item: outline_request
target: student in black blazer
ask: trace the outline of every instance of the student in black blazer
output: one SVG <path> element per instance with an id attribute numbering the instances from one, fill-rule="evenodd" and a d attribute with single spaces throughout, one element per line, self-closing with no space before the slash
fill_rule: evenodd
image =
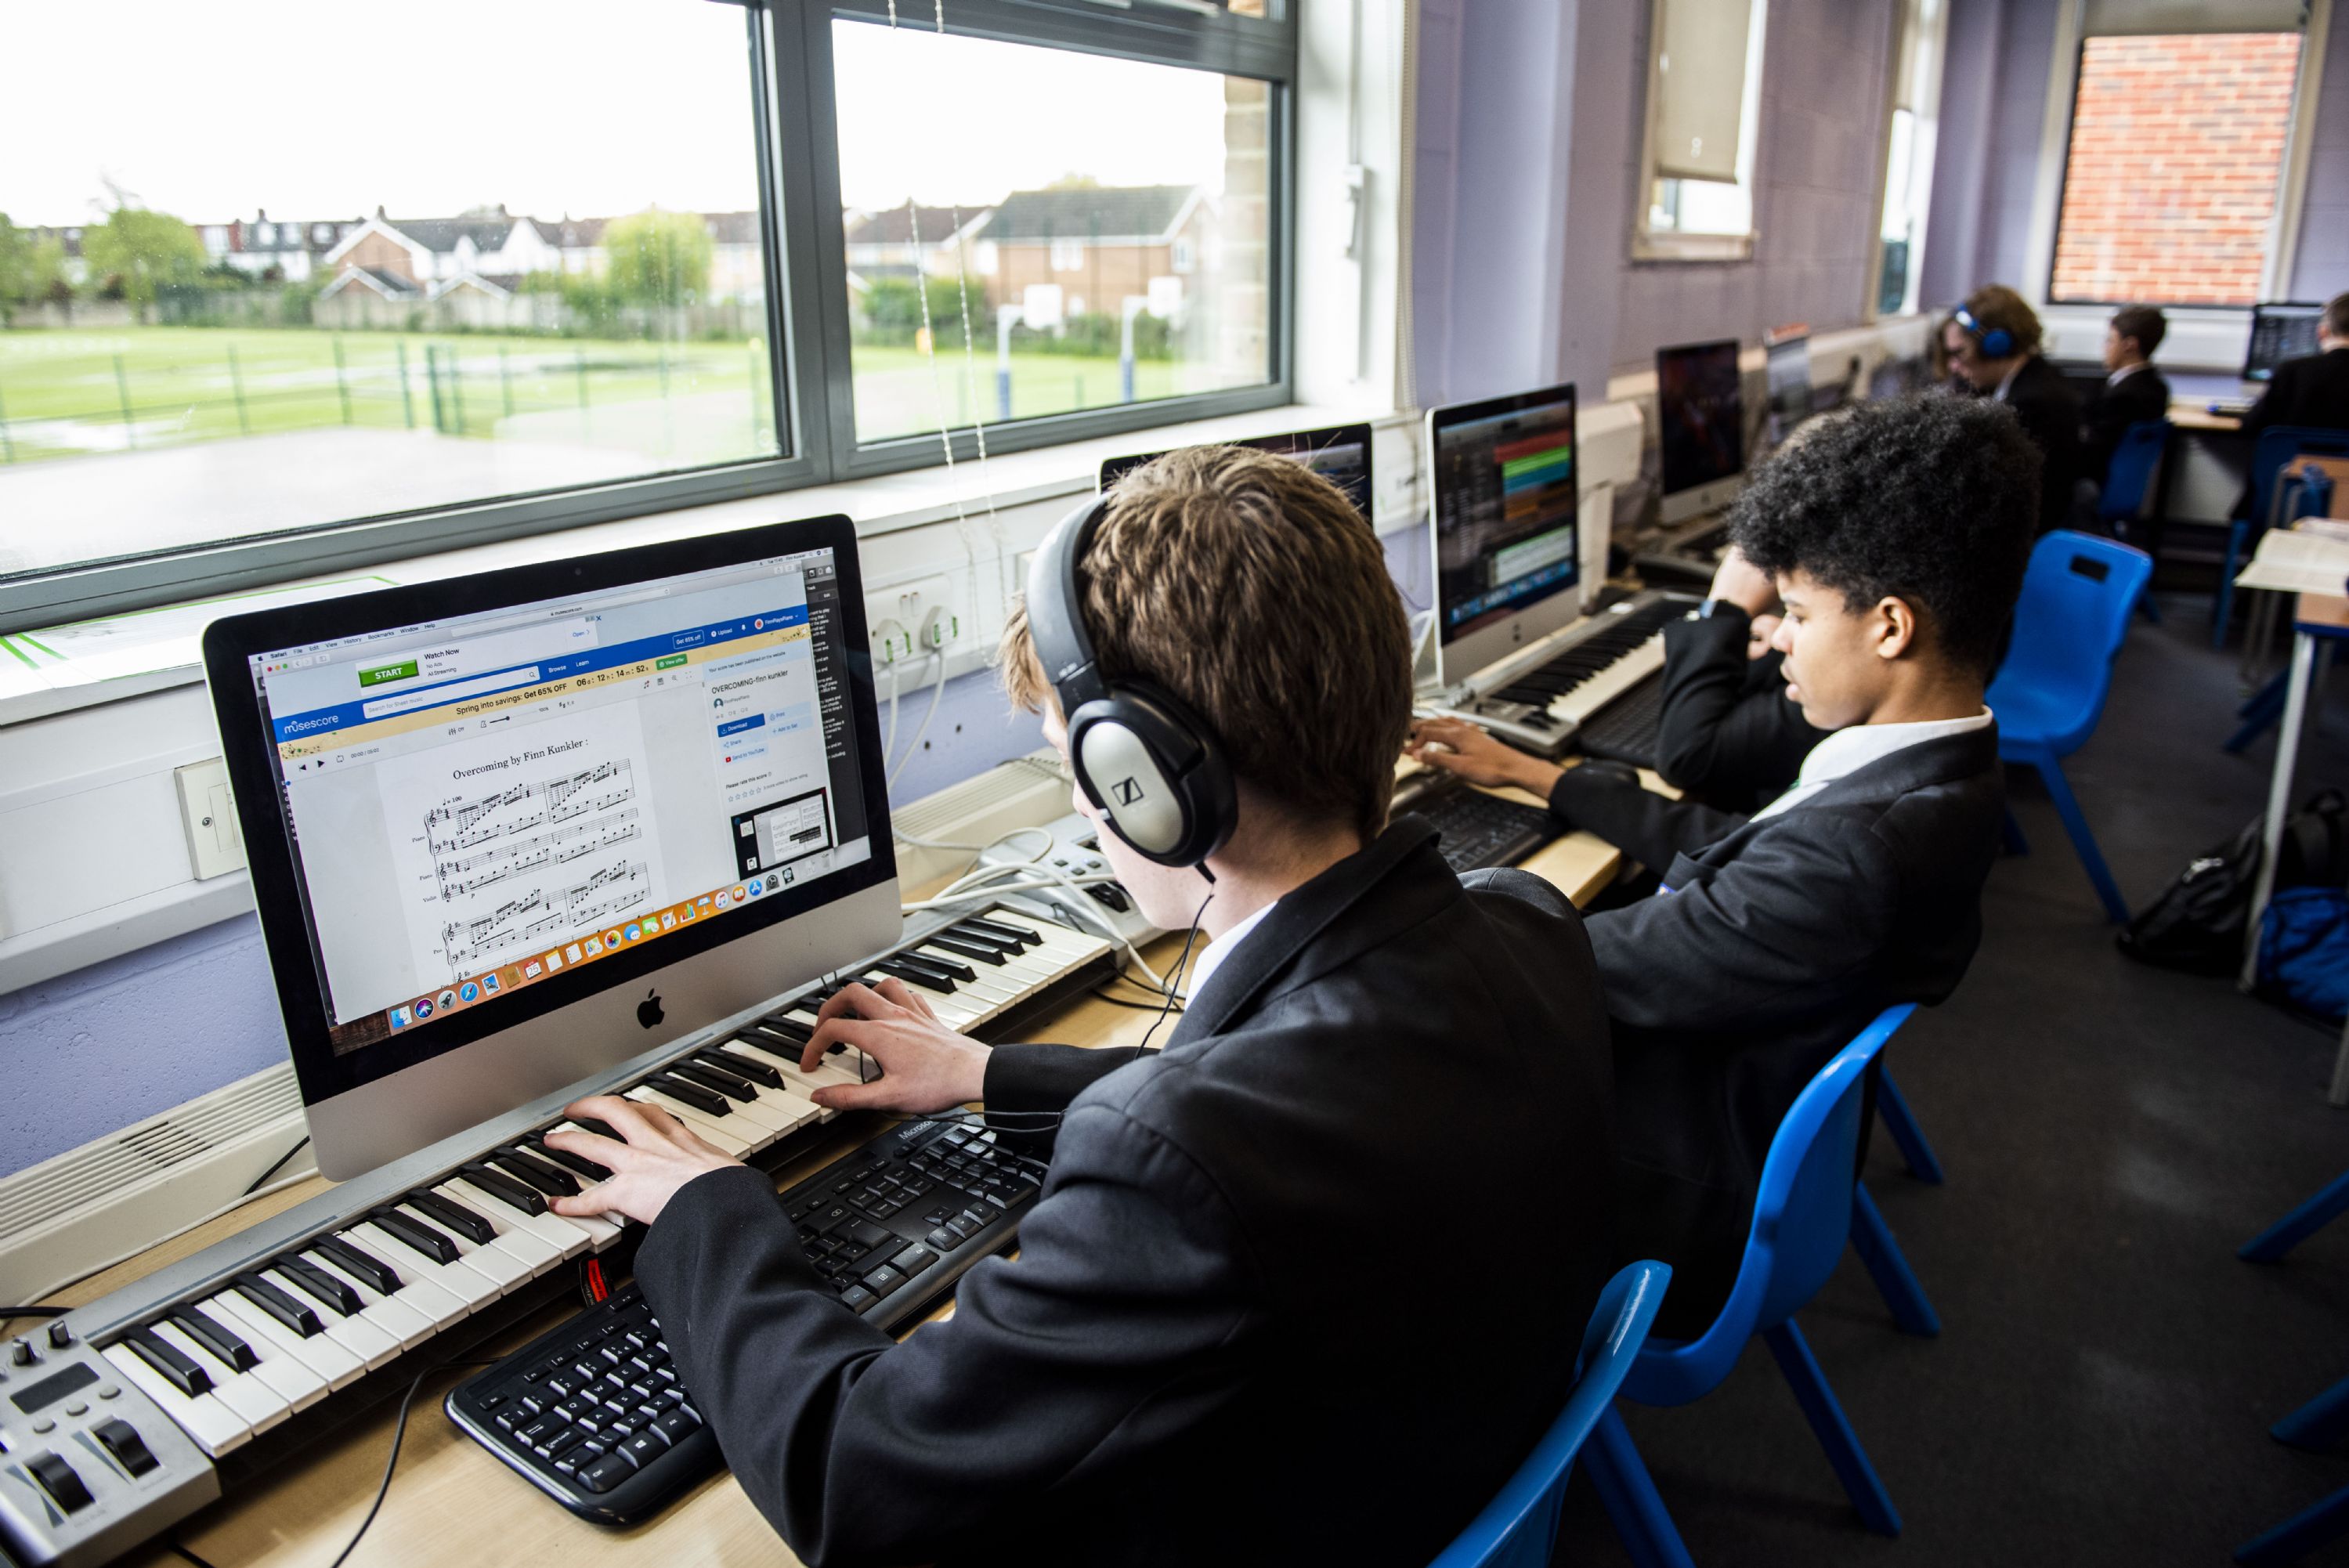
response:
<path id="1" fill-rule="evenodd" d="M 2289 427 L 2349 429 L 2349 293 L 2330 299 L 2318 326 L 2319 354 L 2279 364 L 2269 386 L 2243 419 L 2243 431 L 2251 438 L 2268 428 Z"/>
<path id="2" fill-rule="evenodd" d="M 1758 472 L 1736 506 L 1732 534 L 1741 553 L 1774 576 L 1787 612 L 1775 635 L 1789 691 L 1813 726 L 1835 731 L 1807 754 L 1795 785 L 1750 819 L 1643 790 L 1631 769 L 1602 762 L 1559 769 L 1455 720 L 1416 725 L 1413 755 L 1478 781 L 1515 783 L 1545 795 L 1559 819 L 1597 833 L 1663 874 L 1659 895 L 1588 918 L 1613 1023 L 1624 1253 L 1661 1257 L 1676 1269 L 1665 1333 L 1702 1333 L 1733 1284 L 1761 1166 L 1782 1117 L 1806 1083 L 1879 1011 L 1899 1002 L 1939 1003 L 1962 976 L 1981 938 L 1980 893 L 1996 850 L 2003 801 L 1995 729 L 1982 691 L 2019 590 L 2033 533 L 2034 454 L 2012 414 L 1982 400 L 1934 397 L 1857 407 Z"/>
<path id="3" fill-rule="evenodd" d="M 2168 383 L 2149 361 L 2166 335 L 2166 316 L 2152 306 L 2132 305 L 2116 312 L 2108 324 L 2101 356 L 2109 375 L 2104 386 L 2087 405 L 2083 417 L 2083 454 L 2086 476 L 2101 487 L 2106 481 L 2114 455 L 2129 426 L 2167 419 L 2171 397 Z"/>
<path id="4" fill-rule="evenodd" d="M 2080 433 L 2082 410 L 2079 397 L 2062 375 L 2041 356 L 2042 326 L 2034 312 L 2014 290 L 1994 284 L 1978 290 L 1943 323 L 1942 342 L 1953 368 L 1976 391 L 2011 407 L 2043 460 L 2038 469 L 2037 531 L 2043 532 L 2069 525 L 2077 481 L 2087 474 L 2083 465 Z"/>
<path id="5" fill-rule="evenodd" d="M 1106 676 L 1156 677 L 1219 735 L 1238 781 L 1238 826 L 1201 872 L 1144 861 L 1102 823 L 1103 851 L 1150 918 L 1212 938 L 1191 966 L 1189 1003 L 1161 1052 L 986 1046 L 952 1033 L 899 983 L 849 987 L 824 1006 L 809 1054 L 846 1041 L 884 1066 L 877 1083 L 816 1093 L 828 1105 L 939 1115 L 978 1099 L 1006 1128 L 1039 1131 L 1052 1158 L 1015 1260 L 985 1260 L 960 1281 L 956 1313 L 898 1343 L 853 1315 L 811 1268 L 764 1176 L 730 1162 L 665 1117 L 620 1099 L 581 1102 L 628 1140 L 556 1135 L 617 1174 L 564 1209 L 618 1209 L 652 1222 L 636 1266 L 689 1390 L 751 1501 L 808 1563 L 1425 1563 L 1489 1500 L 1563 1404 L 1583 1323 L 1610 1266 L 1607 1026 L 1588 943 L 1565 898 L 1521 872 L 1455 877 L 1422 822 L 1384 823 L 1411 702 L 1410 637 L 1377 542 L 1337 489 L 1287 460 L 1232 449 L 1190 449 L 1123 479 L 1086 557 L 1083 620 Z M 1047 707 L 1047 736 L 1067 742 L 1022 615 L 1006 636 L 1005 671 L 1016 698 Z M 1192 596 L 1210 584 L 1216 614 L 1199 616 Z"/>

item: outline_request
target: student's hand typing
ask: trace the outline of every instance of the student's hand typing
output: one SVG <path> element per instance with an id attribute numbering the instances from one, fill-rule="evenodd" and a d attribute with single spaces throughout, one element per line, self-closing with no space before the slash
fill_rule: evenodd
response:
<path id="1" fill-rule="evenodd" d="M 665 1109 L 615 1095 L 587 1097 L 565 1108 L 568 1117 L 599 1120 L 622 1136 L 623 1142 L 583 1130 L 560 1130 L 545 1135 L 549 1145 L 606 1167 L 613 1175 L 576 1195 L 550 1197 L 547 1206 L 559 1214 L 589 1216 L 615 1211 L 649 1225 L 678 1190 L 698 1176 L 740 1163 L 704 1141 Z"/>
<path id="2" fill-rule="evenodd" d="M 1433 717 L 1416 720 L 1406 744 L 1407 754 L 1418 762 L 1458 775 L 1473 784 L 1491 786 L 1516 785 L 1545 799 L 1564 769 L 1506 745 L 1475 725 L 1459 719 Z"/>
<path id="3" fill-rule="evenodd" d="M 1758 617 L 1777 611 L 1780 598 L 1774 578 L 1754 565 L 1733 546 L 1723 556 L 1707 596 L 1733 603 L 1745 610 L 1749 616 Z"/>
<path id="4" fill-rule="evenodd" d="M 983 1099 L 989 1047 L 947 1027 L 919 995 L 893 976 L 876 987 L 850 984 L 824 1003 L 818 1014 L 818 1026 L 803 1053 L 802 1067 L 811 1070 L 834 1043 L 864 1053 L 882 1068 L 880 1079 L 860 1085 L 826 1086 L 812 1091 L 820 1105 L 837 1109 L 873 1109 L 918 1115 L 933 1113 Z"/>

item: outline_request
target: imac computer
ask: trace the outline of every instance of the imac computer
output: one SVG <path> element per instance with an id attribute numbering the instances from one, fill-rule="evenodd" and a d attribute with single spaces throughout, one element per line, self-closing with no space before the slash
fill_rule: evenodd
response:
<path id="1" fill-rule="evenodd" d="M 248 853 L 263 933 L 321 1171 L 352 1177 L 864 958 L 898 940 L 901 922 L 854 526 L 837 516 L 595 554 L 222 619 L 205 633 L 204 665 Z"/>
<path id="2" fill-rule="evenodd" d="M 1670 526 L 1720 509 L 1733 500 L 1742 485 L 1744 462 L 1744 418 L 1737 342 L 1729 340 L 1662 348 L 1657 354 L 1662 523 Z"/>
<path id="3" fill-rule="evenodd" d="M 2277 366 L 2286 360 L 2312 356 L 2318 352 L 2317 332 L 2325 307 L 2322 304 L 2276 303 L 2254 305 L 2242 377 L 2245 381 L 2266 382 L 2271 380 Z"/>
<path id="4" fill-rule="evenodd" d="M 1371 431 L 1367 422 L 1343 425 L 1248 438 L 1227 443 L 1291 458 L 1327 478 L 1346 494 L 1366 521 L 1372 518 Z M 1099 487 L 1104 491 L 1126 473 L 1164 453 L 1161 451 L 1104 459 L 1099 472 Z"/>
<path id="5" fill-rule="evenodd" d="M 1815 412 L 1808 335 L 1802 335 L 1772 343 L 1766 350 L 1767 423 L 1767 445 L 1774 449 Z"/>
<path id="6" fill-rule="evenodd" d="M 1478 402 L 1435 408 L 1427 415 L 1426 448 L 1431 471 L 1438 680 L 1454 686 L 1516 648 L 1572 623 L 1579 614 L 1578 491 L 1575 388 L 1571 384 Z"/>

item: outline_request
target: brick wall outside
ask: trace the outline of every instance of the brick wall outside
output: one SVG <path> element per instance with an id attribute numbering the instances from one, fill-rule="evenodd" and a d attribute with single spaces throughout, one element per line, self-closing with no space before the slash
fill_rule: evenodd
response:
<path id="1" fill-rule="evenodd" d="M 2051 291 L 2056 300 L 2239 304 L 2256 303 L 2270 221 L 2277 196 L 2301 41 L 2297 32 L 2092 37 L 2084 47 Z"/>

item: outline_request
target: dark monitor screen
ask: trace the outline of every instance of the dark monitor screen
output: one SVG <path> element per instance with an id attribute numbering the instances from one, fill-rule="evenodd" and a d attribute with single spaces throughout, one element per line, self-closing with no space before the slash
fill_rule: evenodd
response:
<path id="1" fill-rule="evenodd" d="M 1365 422 L 1254 438 L 1228 443 L 1294 459 L 1329 480 L 1344 492 L 1366 521 L 1372 518 L 1371 428 Z M 1100 467 L 1099 487 L 1105 491 L 1126 473 L 1164 453 L 1154 452 L 1106 459 Z"/>
<path id="2" fill-rule="evenodd" d="M 1808 336 L 1801 336 L 1772 344 L 1767 350 L 1766 369 L 1769 417 L 1769 440 L 1774 447 L 1815 412 Z"/>
<path id="3" fill-rule="evenodd" d="M 1662 490 L 1667 494 L 1699 489 L 1738 475 L 1744 469 L 1743 410 L 1737 342 L 1724 341 L 1659 349 L 1657 366 Z"/>
<path id="4" fill-rule="evenodd" d="M 2325 307 L 2317 304 L 2282 303 L 2254 306 L 2242 377 L 2249 380 L 2271 380 L 2277 366 L 2284 361 L 2315 355 L 2318 351 L 2317 330 Z"/>
<path id="5" fill-rule="evenodd" d="M 1447 645 L 1536 603 L 1571 591 L 1578 582 L 1578 485 L 1575 387 L 1566 386 L 1434 410 L 1430 417 L 1439 640 Z"/>

